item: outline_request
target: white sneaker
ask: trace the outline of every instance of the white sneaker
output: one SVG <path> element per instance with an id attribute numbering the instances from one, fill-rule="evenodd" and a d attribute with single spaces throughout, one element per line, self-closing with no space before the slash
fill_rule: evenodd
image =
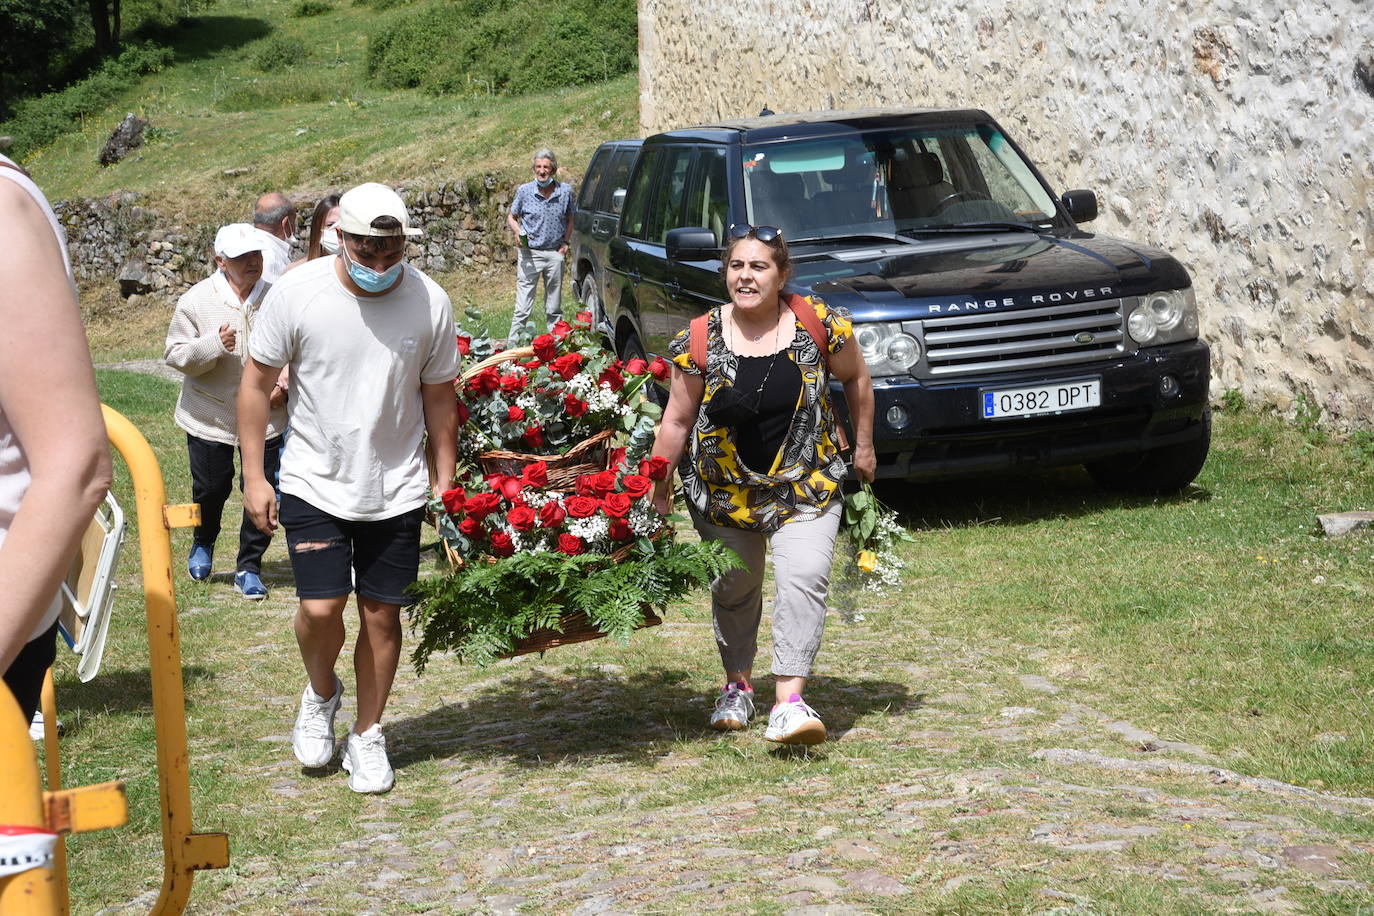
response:
<path id="1" fill-rule="evenodd" d="M 746 728 L 755 713 L 754 699 L 754 691 L 738 683 L 726 684 L 717 700 L 709 722 L 711 728 L 719 730 L 740 730 Z"/>
<path id="2" fill-rule="evenodd" d="M 350 774 L 349 788 L 358 793 L 385 793 L 394 786 L 394 771 L 390 765 L 386 750 L 386 741 L 379 724 L 375 724 L 360 735 L 350 731 L 346 741 L 342 764 L 343 769 Z"/>
<path id="3" fill-rule="evenodd" d="M 336 687 L 332 698 L 325 700 L 318 697 L 308 682 L 303 692 L 298 716 L 292 732 L 292 745 L 295 755 L 303 766 L 311 768 L 325 767 L 333 758 L 336 749 L 334 729 L 334 721 L 341 704 L 343 689 L 342 683 L 336 675 L 335 681 Z"/>
<path id="4" fill-rule="evenodd" d="M 45 722 L 41 710 L 37 710 L 34 715 L 29 726 L 29 733 L 32 740 L 39 742 L 45 741 Z M 65 736 L 65 725 L 60 719 L 56 724 L 56 733 L 59 738 Z"/>
<path id="5" fill-rule="evenodd" d="M 826 729 L 818 714 L 796 694 L 792 694 L 788 702 L 775 705 L 770 714 L 769 723 L 764 735 L 765 740 L 783 744 L 802 744 L 809 745 L 821 743 L 826 739 Z"/>

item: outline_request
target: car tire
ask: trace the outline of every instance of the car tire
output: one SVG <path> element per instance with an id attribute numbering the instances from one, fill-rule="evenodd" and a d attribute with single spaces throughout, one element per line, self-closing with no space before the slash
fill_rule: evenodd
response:
<path id="1" fill-rule="evenodd" d="M 1084 468 L 1098 485 L 1111 491 L 1141 495 L 1169 495 L 1179 492 L 1194 480 L 1203 467 L 1210 447 L 1211 425 L 1211 411 L 1208 405 L 1204 410 L 1201 422 L 1201 434 L 1190 441 L 1149 450 L 1135 456 L 1127 456 L 1087 463 Z"/>
<path id="2" fill-rule="evenodd" d="M 620 358 L 627 363 L 633 358 L 648 359 L 647 352 L 637 335 L 631 330 L 622 341 L 619 354 Z M 667 392 L 658 384 L 650 379 L 644 390 L 651 401 L 661 407 L 666 406 L 667 402 Z"/>

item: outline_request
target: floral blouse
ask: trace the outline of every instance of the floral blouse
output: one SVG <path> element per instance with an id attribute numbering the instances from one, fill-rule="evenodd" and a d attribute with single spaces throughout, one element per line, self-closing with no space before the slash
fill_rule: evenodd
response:
<path id="1" fill-rule="evenodd" d="M 705 389 L 685 458 L 678 468 L 688 500 L 700 515 L 720 526 L 770 532 L 790 521 L 815 519 L 824 511 L 845 477 L 845 463 L 838 447 L 825 360 L 812 337 L 795 317 L 793 339 L 785 352 L 801 371 L 802 383 L 795 413 L 774 465 L 767 474 L 753 471 L 738 457 L 734 428 L 713 426 L 705 411 L 716 391 L 733 383 L 738 367 L 738 357 L 728 349 L 723 336 L 719 306 L 708 314 L 707 367 L 697 366 L 690 356 L 690 328 L 679 332 L 669 344 L 669 358 L 685 373 L 705 376 Z M 837 353 L 852 338 L 852 328 L 849 319 L 829 309 L 819 297 L 802 297 L 826 327 L 829 353 Z"/>

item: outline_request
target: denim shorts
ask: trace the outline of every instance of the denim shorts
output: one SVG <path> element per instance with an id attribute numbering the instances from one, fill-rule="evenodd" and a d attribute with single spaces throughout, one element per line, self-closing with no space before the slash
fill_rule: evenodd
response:
<path id="1" fill-rule="evenodd" d="M 405 606 L 416 600 L 405 591 L 418 578 L 420 531 L 424 510 L 419 507 L 392 518 L 373 521 L 354 521 L 338 518 L 291 494 L 282 493 L 278 518 L 286 533 L 287 544 L 295 579 L 297 597 L 304 599 L 334 598 L 356 591 L 359 596 L 384 603 Z"/>

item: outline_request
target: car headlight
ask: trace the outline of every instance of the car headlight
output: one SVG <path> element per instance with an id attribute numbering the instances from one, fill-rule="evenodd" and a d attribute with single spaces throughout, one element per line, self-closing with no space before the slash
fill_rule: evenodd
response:
<path id="1" fill-rule="evenodd" d="M 1197 338 L 1198 322 L 1195 295 L 1191 287 L 1186 289 L 1162 291 L 1147 294 L 1131 312 L 1127 320 L 1127 330 L 1133 340 L 1140 345 L 1169 343 Z"/>
<path id="2" fill-rule="evenodd" d="M 855 324 L 854 334 L 871 375 L 876 376 L 909 374 L 921 359 L 921 344 L 916 338 L 902 330 L 900 324 L 876 322 Z"/>

